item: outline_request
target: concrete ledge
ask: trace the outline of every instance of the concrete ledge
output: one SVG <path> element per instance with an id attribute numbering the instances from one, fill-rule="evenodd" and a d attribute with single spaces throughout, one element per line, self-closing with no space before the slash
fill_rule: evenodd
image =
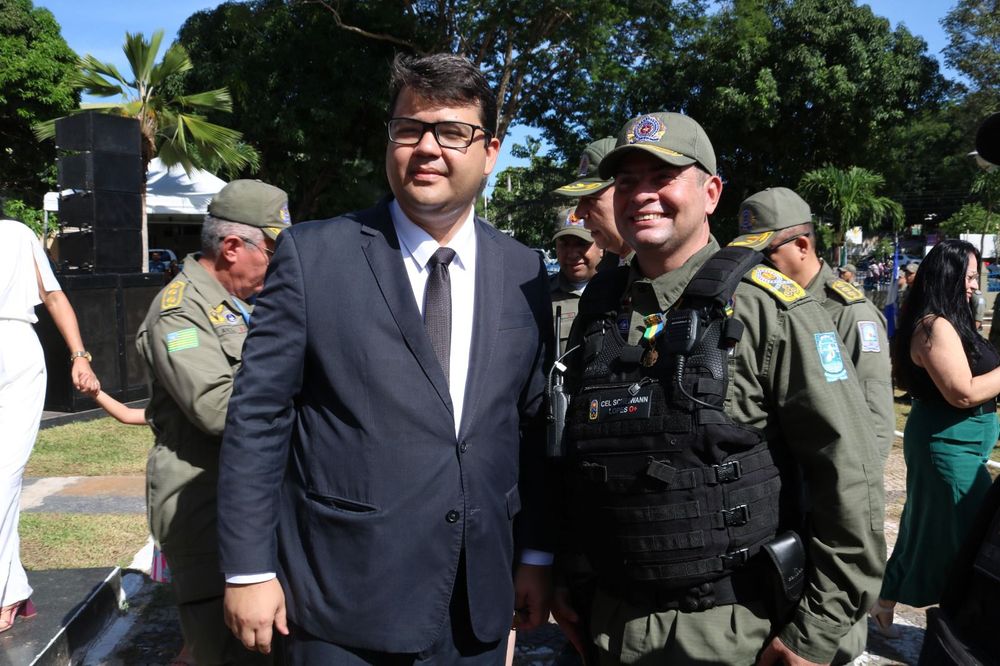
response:
<path id="1" fill-rule="evenodd" d="M 29 572 L 30 582 L 34 589 L 33 600 L 38 609 L 38 616 L 27 620 L 19 619 L 11 630 L 0 635 L 0 666 L 64 666 L 77 660 L 89 644 L 120 611 L 122 595 L 122 571 L 117 567 L 113 569 L 72 569 Z"/>

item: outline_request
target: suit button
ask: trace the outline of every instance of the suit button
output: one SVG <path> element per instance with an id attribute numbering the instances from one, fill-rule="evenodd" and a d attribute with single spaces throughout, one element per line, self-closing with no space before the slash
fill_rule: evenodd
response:
<path id="1" fill-rule="evenodd" d="M 468 446 L 467 442 L 463 441 L 460 445 L 459 449 L 461 453 L 465 453 L 467 451 L 468 447 Z"/>
<path id="2" fill-rule="evenodd" d="M 455 510 L 450 510 L 446 515 L 446 520 L 450 523 L 454 523 L 458 521 L 460 516 L 459 512 Z"/>

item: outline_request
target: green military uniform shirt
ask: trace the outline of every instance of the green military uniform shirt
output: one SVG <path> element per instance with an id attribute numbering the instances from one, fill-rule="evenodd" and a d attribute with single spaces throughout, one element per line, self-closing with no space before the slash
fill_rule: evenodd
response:
<path id="1" fill-rule="evenodd" d="M 811 296 L 823 305 L 833 321 L 853 363 L 873 420 L 873 427 L 883 462 L 887 459 L 894 438 L 895 420 L 891 376 L 891 361 L 885 316 L 864 295 L 862 291 L 837 277 L 826 263 L 822 262 L 820 270 L 806 289 Z"/>
<path id="2" fill-rule="evenodd" d="M 550 292 L 553 316 L 555 318 L 557 308 L 560 308 L 561 316 L 559 323 L 558 339 L 560 351 L 566 351 L 566 343 L 573 323 L 578 312 L 579 300 L 585 287 L 576 288 L 560 271 L 550 277 Z"/>
<path id="3" fill-rule="evenodd" d="M 725 410 L 736 422 L 762 429 L 769 441 L 785 445 L 802 469 L 811 516 L 808 532 L 803 538 L 809 558 L 805 594 L 785 627 L 772 627 L 761 603 L 725 605 L 694 613 L 636 607 L 604 590 L 598 591 L 592 608 L 591 629 L 604 662 L 667 664 L 704 663 L 751 664 L 774 631 L 791 650 L 816 663 L 831 661 L 841 639 L 876 600 L 885 561 L 882 465 L 868 421 L 856 416 L 867 409 L 852 365 L 824 363 L 819 354 L 836 349 L 846 355 L 827 312 L 795 282 L 762 265 L 748 273 L 757 277 L 758 285 L 740 282 L 733 299 L 734 315 L 746 328 L 730 359 L 730 375 Z M 623 301 L 631 310 L 628 341 L 637 345 L 644 327 L 642 317 L 674 307 L 693 275 L 720 246 L 714 239 L 681 267 L 652 280 L 641 277 L 634 261 Z M 575 327 L 570 344 L 580 342 L 582 331 Z M 588 357 L 588 340 L 583 353 L 573 360 Z"/>
<path id="4" fill-rule="evenodd" d="M 220 445 L 234 377 L 240 365 L 247 324 L 242 313 L 250 307 L 232 295 L 198 261 L 199 254 L 187 256 L 181 273 L 158 294 L 138 331 L 136 345 L 147 363 L 152 393 L 145 413 L 155 435 L 155 444 L 149 456 L 147 468 L 147 507 L 152 534 L 166 555 L 180 603 L 222 595 L 225 584 L 218 564 L 216 526 L 216 491 Z"/>

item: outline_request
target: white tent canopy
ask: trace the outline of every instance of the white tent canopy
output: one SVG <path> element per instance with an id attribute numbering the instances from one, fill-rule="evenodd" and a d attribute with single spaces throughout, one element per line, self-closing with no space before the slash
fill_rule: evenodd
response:
<path id="1" fill-rule="evenodd" d="M 180 165 L 166 168 L 158 158 L 154 158 L 150 163 L 147 175 L 146 200 L 146 211 L 148 216 L 204 216 L 207 212 L 207 207 L 213 196 L 220 191 L 227 182 L 204 170 L 194 169 L 189 176 Z M 59 210 L 59 192 L 49 192 L 44 197 L 44 210 L 54 212 Z"/>

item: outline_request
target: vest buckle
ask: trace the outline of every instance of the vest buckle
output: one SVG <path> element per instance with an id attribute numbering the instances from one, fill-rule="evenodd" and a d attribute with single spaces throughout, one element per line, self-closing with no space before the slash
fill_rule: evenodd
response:
<path id="1" fill-rule="evenodd" d="M 720 558 L 726 568 L 733 568 L 744 565 L 749 560 L 749 552 L 747 548 L 742 549 L 721 555 Z"/>
<path id="2" fill-rule="evenodd" d="M 742 468 L 739 460 L 733 460 L 719 465 L 713 465 L 716 477 L 717 483 L 726 483 L 737 480 L 742 477 Z"/>
<path id="3" fill-rule="evenodd" d="M 747 504 L 743 504 L 729 509 L 723 509 L 721 512 L 723 518 L 723 522 L 726 527 L 743 526 L 749 521 L 749 512 Z"/>

